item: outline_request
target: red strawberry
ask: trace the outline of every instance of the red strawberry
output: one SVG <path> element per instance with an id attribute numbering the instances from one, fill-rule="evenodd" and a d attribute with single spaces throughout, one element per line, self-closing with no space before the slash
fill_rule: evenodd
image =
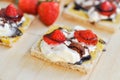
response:
<path id="1" fill-rule="evenodd" d="M 17 9 L 13 4 L 9 4 L 11 5 L 8 5 L 8 7 L 4 9 L 1 9 L 1 13 L 0 14 L 4 16 L 6 16 L 6 18 L 14 21 L 18 21 L 21 20 L 22 16 L 23 18 L 23 12 L 19 9 Z"/>
<path id="2" fill-rule="evenodd" d="M 116 5 L 111 2 L 107 1 L 104 2 L 100 4 L 100 9 L 103 10 L 99 12 L 103 15 L 108 16 L 109 16 L 116 12 Z"/>
<path id="3" fill-rule="evenodd" d="M 43 38 L 46 43 L 50 45 L 56 45 L 60 43 L 51 39 L 46 35 L 44 35 Z"/>
<path id="4" fill-rule="evenodd" d="M 52 44 L 53 45 L 62 43 L 66 40 L 65 35 L 60 31 L 62 30 L 56 30 L 51 33 L 46 35 L 43 36 L 45 37 L 43 37 L 45 41 L 49 44 Z"/>
<path id="5" fill-rule="evenodd" d="M 80 42 L 84 42 L 85 44 L 92 45 L 96 45 L 98 40 L 96 34 L 95 34 L 90 30 L 78 30 L 80 31 L 76 31 L 74 34 L 75 38 Z"/>
<path id="6" fill-rule="evenodd" d="M 19 0 L 18 5 L 20 9 L 24 12 L 32 14 L 37 14 L 37 12 L 38 0 Z"/>
<path id="7" fill-rule="evenodd" d="M 39 5 L 38 9 L 38 13 L 40 17 L 40 20 L 45 24 L 48 26 L 54 23 L 57 18 L 59 14 L 59 6 L 58 2 L 43 2 Z"/>
<path id="8" fill-rule="evenodd" d="M 51 38 L 56 41 L 60 42 L 64 42 L 66 40 L 65 35 L 60 31 L 62 30 L 56 30 L 50 35 L 50 39 Z"/>
<path id="9" fill-rule="evenodd" d="M 17 10 L 15 6 L 12 4 L 8 5 L 8 6 L 5 11 L 6 16 L 13 18 L 17 17 L 19 15 Z"/>

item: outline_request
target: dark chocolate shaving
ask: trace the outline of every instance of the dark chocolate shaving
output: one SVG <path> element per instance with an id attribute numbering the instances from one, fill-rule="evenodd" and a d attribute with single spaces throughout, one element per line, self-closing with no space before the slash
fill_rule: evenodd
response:
<path id="1" fill-rule="evenodd" d="M 20 27 L 24 24 L 22 23 L 21 23 L 16 26 L 19 27 Z"/>
<path id="2" fill-rule="evenodd" d="M 76 10 L 80 10 L 81 8 L 81 10 L 88 11 L 88 9 L 84 8 L 79 4 L 78 5 L 75 1 L 74 3 L 75 5 L 74 9 Z"/>
<path id="3" fill-rule="evenodd" d="M 102 19 L 102 21 L 112 21 L 112 19 L 110 18 L 106 19 Z"/>
<path id="4" fill-rule="evenodd" d="M 89 55 L 85 57 L 84 57 L 78 62 L 75 63 L 75 65 L 81 65 L 82 63 L 91 59 L 91 56 Z"/>
<path id="5" fill-rule="evenodd" d="M 96 22 L 89 22 L 93 25 L 95 25 Z"/>
<path id="6" fill-rule="evenodd" d="M 72 43 L 68 46 L 69 48 L 74 50 L 78 52 L 81 58 L 85 53 L 85 50 L 83 46 L 80 44 L 74 42 L 70 42 Z"/>
<path id="7" fill-rule="evenodd" d="M 23 35 L 23 34 L 18 28 L 14 27 L 15 28 L 11 28 L 15 30 L 14 34 L 11 36 L 9 37 L 15 37 Z"/>
<path id="8" fill-rule="evenodd" d="M 102 44 L 106 44 L 106 42 L 104 40 L 100 39 L 99 38 L 99 42 Z"/>
<path id="9" fill-rule="evenodd" d="M 82 4 L 77 4 L 75 1 L 74 4 L 75 5 L 74 8 L 76 10 L 82 10 L 87 11 L 94 5 L 86 6 L 82 6 Z"/>
<path id="10" fill-rule="evenodd" d="M 102 52 L 105 52 L 106 50 L 107 49 L 103 49 Z"/>
<path id="11" fill-rule="evenodd" d="M 67 8 L 68 6 L 68 4 L 66 4 L 65 3 L 64 8 Z"/>

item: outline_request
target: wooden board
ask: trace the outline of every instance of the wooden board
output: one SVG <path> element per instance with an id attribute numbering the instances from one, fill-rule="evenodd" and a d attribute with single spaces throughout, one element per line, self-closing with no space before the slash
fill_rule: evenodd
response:
<path id="1" fill-rule="evenodd" d="M 38 59 L 31 56 L 30 53 L 30 49 L 33 44 L 38 40 L 41 35 L 45 33 L 48 29 L 48 27 L 46 27 L 36 18 L 33 22 L 30 27 L 27 31 L 22 37 L 12 48 L 8 48 L 1 46 L 0 47 L 0 80 L 80 80 L 81 78 L 80 74 L 64 70 L 57 69 L 42 62 Z M 108 42 L 108 45 L 106 46 L 107 50 L 102 56 L 98 64 L 95 68 L 92 73 L 87 75 L 84 79 L 87 80 L 119 80 L 120 78 L 120 69 L 119 71 L 120 65 L 119 59 L 120 55 L 119 51 L 120 47 L 120 33 L 119 29 L 114 35 L 106 34 L 108 33 L 103 33 L 100 31 L 92 30 L 94 31 L 101 37 Z M 66 25 L 69 26 L 74 26 L 78 24 L 71 23 L 67 21 L 65 21 L 61 16 L 56 22 L 56 24 Z"/>

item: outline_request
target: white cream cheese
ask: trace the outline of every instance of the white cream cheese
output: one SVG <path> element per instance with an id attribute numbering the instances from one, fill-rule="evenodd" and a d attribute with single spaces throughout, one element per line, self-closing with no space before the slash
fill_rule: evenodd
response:
<path id="1" fill-rule="evenodd" d="M 17 24 L 18 25 L 22 23 L 26 20 L 24 16 L 23 16 L 20 21 L 16 22 Z"/>
<path id="2" fill-rule="evenodd" d="M 15 32 L 16 31 L 12 28 L 10 28 L 10 25 L 6 23 L 5 22 L 4 27 L 0 25 L 0 36 L 10 36 L 14 34 Z"/>
<path id="3" fill-rule="evenodd" d="M 96 5 L 97 5 L 101 2 L 99 1 L 95 0 L 97 1 L 93 0 L 75 0 L 75 4 L 76 2 L 77 4 L 82 6 L 83 7 L 91 6 Z"/>
<path id="4" fill-rule="evenodd" d="M 54 46 L 48 45 L 45 41 L 41 41 L 40 47 L 42 52 L 46 57 L 52 61 L 57 62 L 58 61 L 70 63 L 74 63 L 80 61 L 80 55 L 75 51 L 69 48 L 64 44 L 62 44 Z"/>
<path id="5" fill-rule="evenodd" d="M 15 32 L 17 27 L 19 27 L 16 25 L 20 25 L 19 24 L 24 22 L 25 20 L 25 18 L 23 16 L 20 21 L 15 23 L 11 23 L 10 25 L 9 21 L 3 22 L 3 18 L 0 18 L 0 37 L 5 36 L 12 36 Z M 14 28 L 15 26 L 16 28 Z"/>

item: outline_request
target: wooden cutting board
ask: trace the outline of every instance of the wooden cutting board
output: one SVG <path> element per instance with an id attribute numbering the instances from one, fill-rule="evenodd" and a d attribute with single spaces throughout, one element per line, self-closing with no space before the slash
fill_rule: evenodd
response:
<path id="1" fill-rule="evenodd" d="M 15 45 L 11 48 L 7 48 L 2 46 L 0 46 L 0 80 L 81 80 L 81 76 L 80 74 L 64 70 L 62 70 L 49 66 L 38 59 L 31 56 L 30 53 L 30 49 L 33 44 L 38 40 L 41 35 L 45 33 L 48 29 L 48 28 L 39 21 L 37 17 L 33 22 L 30 27 L 18 42 L 14 44 Z M 93 72 L 85 76 L 82 80 L 119 80 L 120 78 L 120 69 L 119 71 L 120 64 L 119 59 L 120 55 L 119 51 L 120 47 L 120 33 L 119 29 L 114 35 L 106 34 L 108 33 L 103 33 L 100 31 L 92 30 L 94 31 L 101 37 L 108 42 L 108 45 L 106 46 L 107 50 L 102 56 L 99 62 L 95 68 L 94 68 Z M 67 21 L 65 21 L 62 17 L 57 20 L 56 24 L 66 25 L 69 26 L 74 26 L 78 24 L 71 23 Z"/>

